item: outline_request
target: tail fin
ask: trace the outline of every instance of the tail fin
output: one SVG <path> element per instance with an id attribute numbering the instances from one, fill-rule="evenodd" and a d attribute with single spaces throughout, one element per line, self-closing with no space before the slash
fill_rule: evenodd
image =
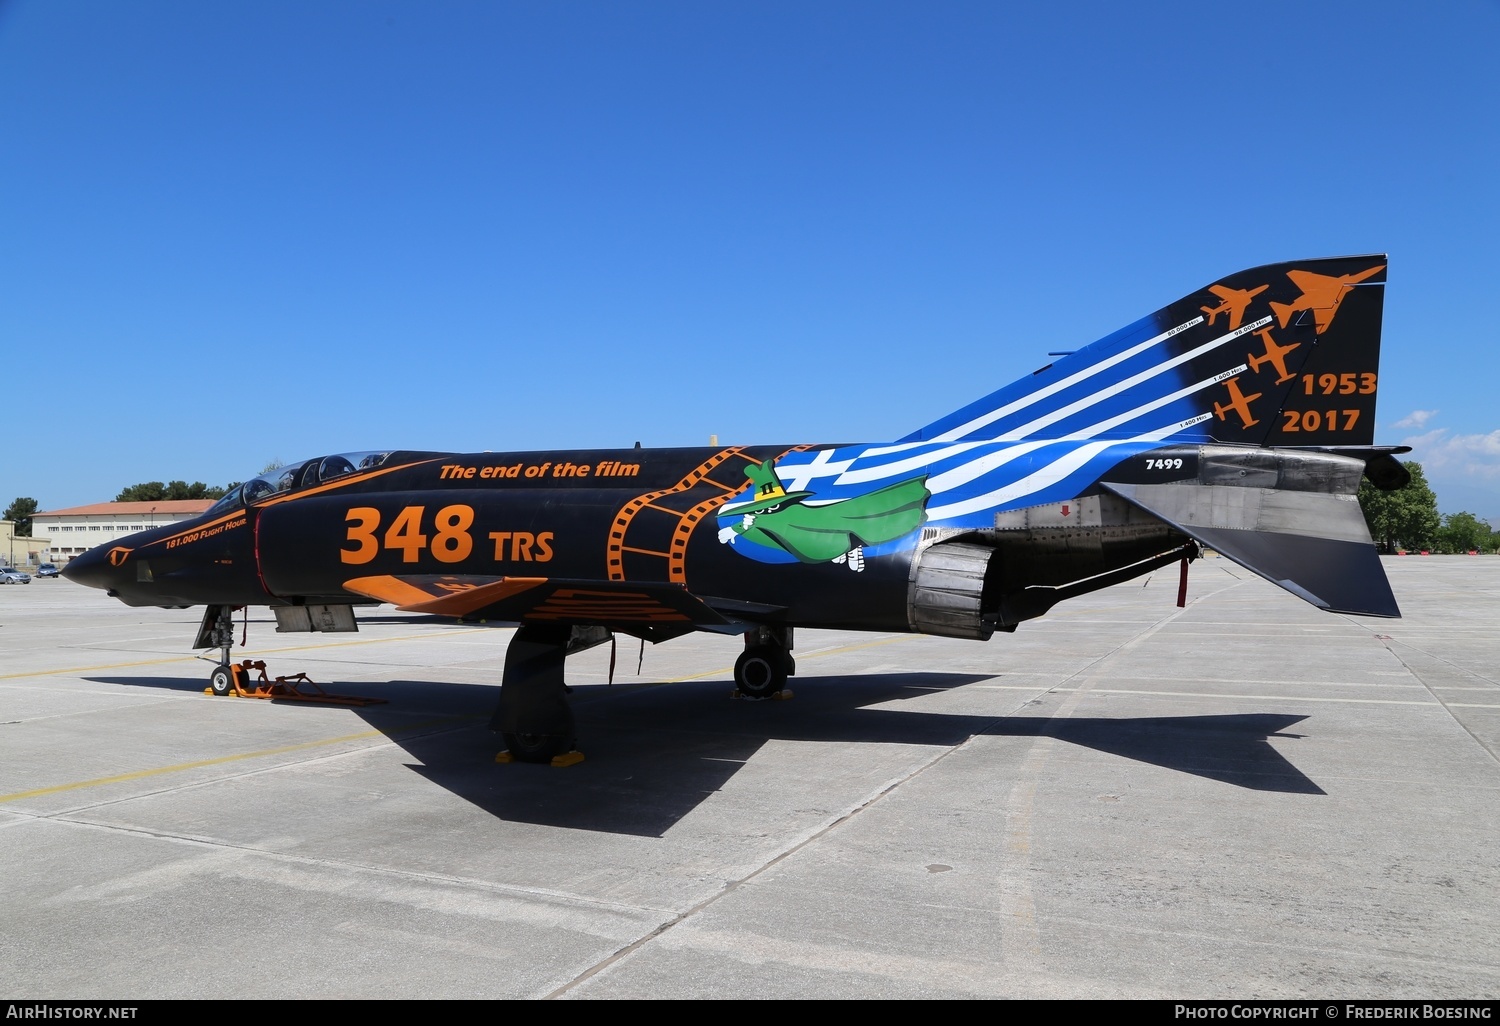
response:
<path id="1" fill-rule="evenodd" d="M 1015 440 L 1045 438 L 1119 438 L 1296 446 L 1356 447 L 1373 444 L 1386 256 L 1372 255 L 1279 263 L 1246 270 L 1225 278 L 907 436 L 900 441 Z"/>

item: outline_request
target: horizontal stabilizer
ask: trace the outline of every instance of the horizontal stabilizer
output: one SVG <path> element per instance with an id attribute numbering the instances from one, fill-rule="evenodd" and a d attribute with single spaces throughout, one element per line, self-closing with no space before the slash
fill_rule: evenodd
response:
<path id="1" fill-rule="evenodd" d="M 1329 611 L 1388 617 L 1401 616 L 1356 498 L 1352 495 L 1198 483 L 1137 484 L 1104 482 L 1105 487 L 1229 559 L 1316 606 Z"/>

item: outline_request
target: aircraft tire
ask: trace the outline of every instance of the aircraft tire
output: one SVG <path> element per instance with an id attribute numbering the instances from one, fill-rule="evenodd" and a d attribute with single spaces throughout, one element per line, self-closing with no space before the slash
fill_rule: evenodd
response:
<path id="1" fill-rule="evenodd" d="M 537 763 L 550 763 L 553 758 L 571 751 L 574 745 L 572 738 L 553 735 L 522 733 L 502 733 L 502 739 L 513 758 L 520 762 Z"/>
<path id="2" fill-rule="evenodd" d="M 787 680 L 786 656 L 778 649 L 767 645 L 748 649 L 737 659 L 734 668 L 734 678 L 737 689 L 744 695 L 751 698 L 768 698 L 784 690 Z"/>
<path id="3" fill-rule="evenodd" d="M 210 674 L 210 689 L 215 696 L 226 696 L 232 693 L 234 689 L 233 676 L 231 667 L 226 664 L 221 664 Z"/>

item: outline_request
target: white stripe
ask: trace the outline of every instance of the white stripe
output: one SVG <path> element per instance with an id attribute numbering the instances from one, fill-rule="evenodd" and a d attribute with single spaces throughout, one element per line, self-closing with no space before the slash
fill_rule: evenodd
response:
<path id="1" fill-rule="evenodd" d="M 1248 366 L 1243 364 L 1238 367 L 1221 373 L 1129 411 L 1096 424 L 1079 432 L 1083 437 L 1093 437 L 1121 424 L 1126 423 L 1153 410 L 1169 404 L 1183 397 L 1211 386 L 1246 370 Z"/>
<path id="2" fill-rule="evenodd" d="M 931 441 L 942 442 L 958 440 L 970 433 L 1010 414 L 1033 404 L 1134 356 L 1182 332 L 1203 322 L 1204 318 L 1200 316 L 1108 358 L 1091 365 L 1068 377 L 1022 397 L 1014 402 L 984 414 L 965 424 L 934 437 Z"/>
<path id="3" fill-rule="evenodd" d="M 909 451 L 913 449 L 932 445 L 937 440 L 921 440 L 917 441 L 869 447 L 863 451 L 862 456 L 877 456 Z"/>
<path id="4" fill-rule="evenodd" d="M 1272 321 L 1268 316 L 1184 353 L 1170 360 L 1156 365 L 1096 393 L 1061 408 L 997 437 L 1001 441 L 1024 438 L 1033 431 L 1047 426 L 1127 390 L 1132 387 L 1260 327 Z"/>
<path id="5" fill-rule="evenodd" d="M 989 443 L 984 441 L 973 441 L 929 450 L 900 461 L 846 471 L 833 483 L 837 485 L 856 484 L 891 477 L 936 463 L 956 454 Z M 859 460 L 870 454 L 866 451 Z"/>
<path id="6" fill-rule="evenodd" d="M 952 489 L 980 477 L 994 469 L 1008 463 L 1021 456 L 1026 455 L 1048 444 L 1053 444 L 1053 440 L 1041 440 L 1017 444 L 991 452 L 951 470 L 930 478 L 927 483 L 929 491 L 935 495 Z"/>
<path id="7" fill-rule="evenodd" d="M 1168 427 L 1153 435 L 1154 438 L 1165 437 L 1212 419 L 1213 413 L 1204 413 L 1195 417 L 1184 420 Z"/>
<path id="8" fill-rule="evenodd" d="M 1013 500 L 1033 493 L 1060 481 L 1079 469 L 1100 453 L 1119 442 L 1107 441 L 1085 444 L 1054 461 L 1046 467 L 1003 487 L 984 494 L 928 510 L 929 521 L 938 521 L 960 516 L 1009 503 Z"/>

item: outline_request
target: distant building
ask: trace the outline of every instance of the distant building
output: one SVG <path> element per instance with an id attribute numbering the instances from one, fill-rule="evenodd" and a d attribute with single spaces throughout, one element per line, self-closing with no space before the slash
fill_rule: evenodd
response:
<path id="1" fill-rule="evenodd" d="M 41 557 L 43 561 L 61 563 L 96 546 L 148 528 L 171 524 L 194 517 L 210 508 L 216 499 L 166 500 L 135 502 L 109 502 L 36 513 L 32 519 L 34 534 L 50 539 L 50 545 Z"/>
<path id="2" fill-rule="evenodd" d="M 9 565 L 23 568 L 35 566 L 46 559 L 42 554 L 47 548 L 50 540 L 45 537 L 27 537 L 14 535 L 15 523 L 9 520 L 0 520 L 0 565 Z M 33 534 L 37 533 L 33 523 Z"/>

